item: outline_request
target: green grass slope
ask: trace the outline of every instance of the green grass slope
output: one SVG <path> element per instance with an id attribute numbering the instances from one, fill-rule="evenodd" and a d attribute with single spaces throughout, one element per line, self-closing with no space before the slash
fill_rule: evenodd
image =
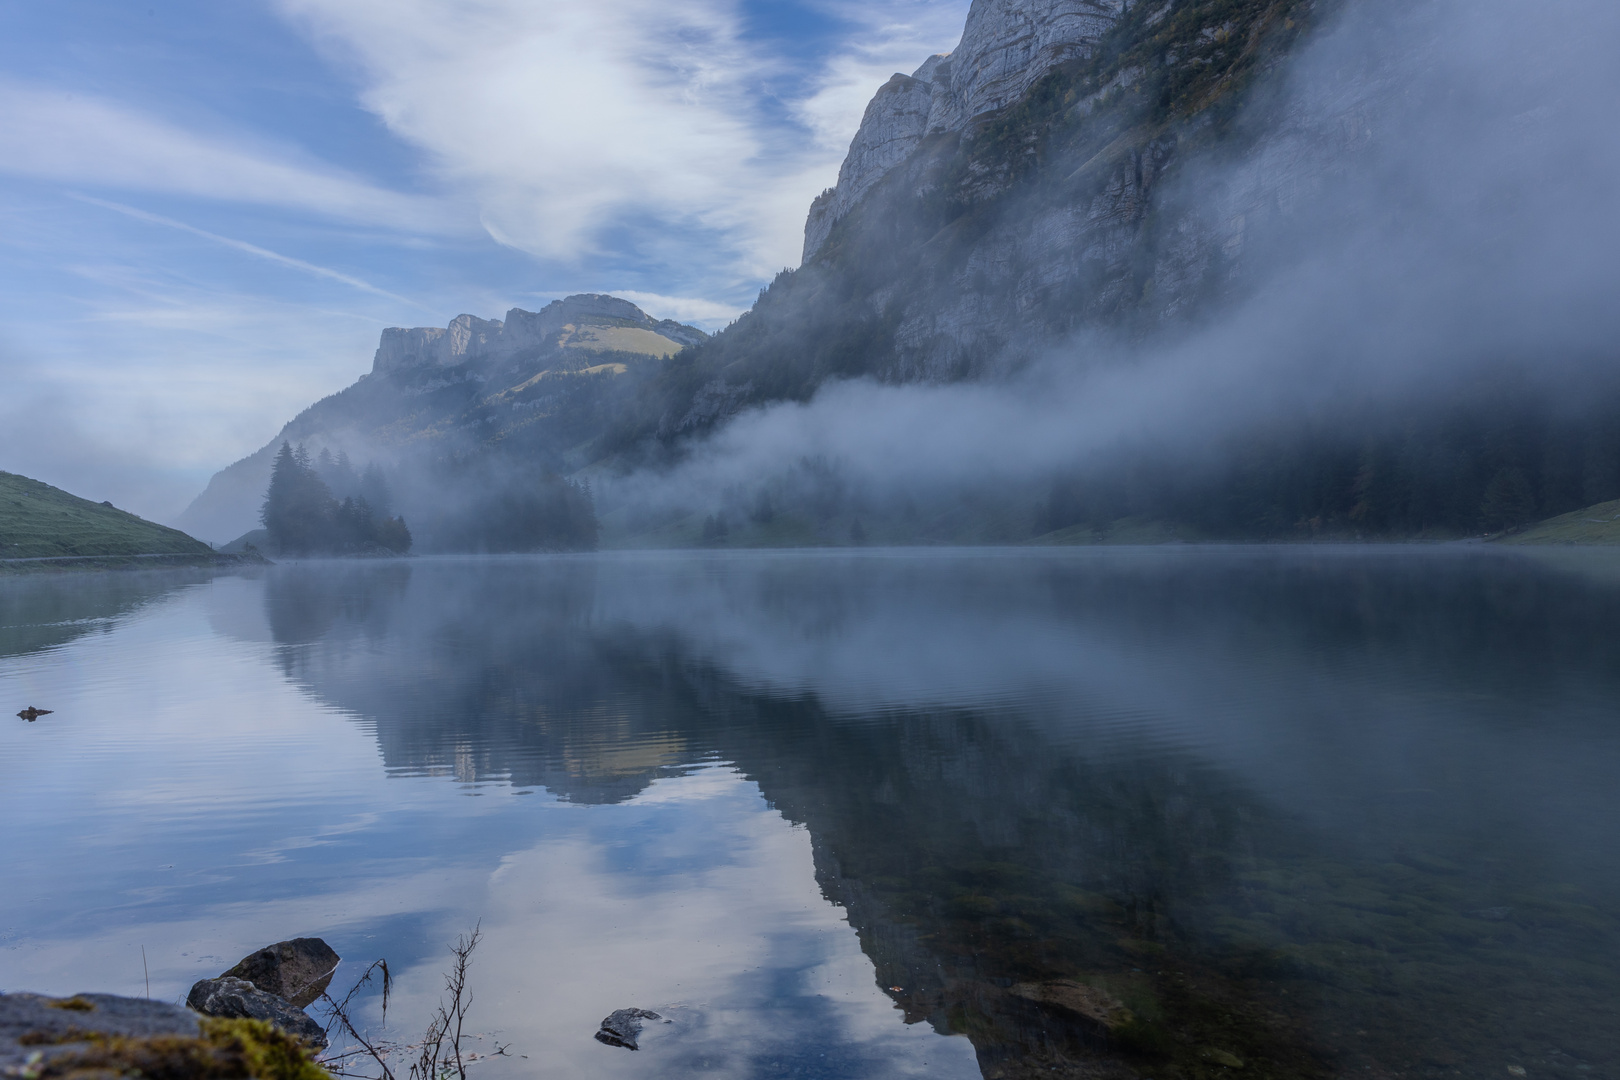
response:
<path id="1" fill-rule="evenodd" d="M 0 559 L 76 556 L 121 556 L 155 554 L 211 554 L 209 546 L 178 530 L 158 525 L 104 503 L 94 503 L 33 479 L 0 471 Z"/>
<path id="2" fill-rule="evenodd" d="M 1499 541 L 1508 544 L 1605 545 L 1620 545 L 1620 499 L 1598 504 L 1548 519 Z"/>

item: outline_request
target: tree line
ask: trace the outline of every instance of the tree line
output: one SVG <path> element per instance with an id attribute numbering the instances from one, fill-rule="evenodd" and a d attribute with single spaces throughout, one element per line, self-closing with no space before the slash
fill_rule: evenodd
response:
<path id="1" fill-rule="evenodd" d="M 275 460 L 260 517 L 276 552 L 299 555 L 376 554 L 406 554 L 414 541 L 403 517 L 391 516 L 391 494 L 381 469 L 374 463 L 358 474 L 344 452 L 334 458 L 326 449 L 313 461 L 302 443 L 296 449 L 284 441 Z"/>
<path id="2" fill-rule="evenodd" d="M 429 550 L 450 552 L 517 552 L 593 550 L 598 544 L 599 526 L 590 484 L 483 455 L 419 462 L 418 469 L 401 477 L 414 518 L 422 527 Z M 294 555 L 405 554 L 413 547 L 413 536 L 402 515 L 396 516 L 389 478 L 375 462 L 357 471 L 345 452 L 334 456 L 326 449 L 313 459 L 305 447 L 284 442 L 277 454 L 260 516 L 273 551 Z"/>

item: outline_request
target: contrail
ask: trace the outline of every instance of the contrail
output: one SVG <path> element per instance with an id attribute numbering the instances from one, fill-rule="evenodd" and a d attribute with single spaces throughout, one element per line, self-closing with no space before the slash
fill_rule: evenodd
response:
<path id="1" fill-rule="evenodd" d="M 120 213 L 139 220 L 180 230 L 246 253 L 317 276 L 341 282 L 357 289 L 426 310 L 427 306 L 411 299 L 379 288 L 361 279 L 324 267 L 278 253 L 256 245 L 207 231 L 182 222 L 126 205 L 68 191 L 68 197 Z"/>

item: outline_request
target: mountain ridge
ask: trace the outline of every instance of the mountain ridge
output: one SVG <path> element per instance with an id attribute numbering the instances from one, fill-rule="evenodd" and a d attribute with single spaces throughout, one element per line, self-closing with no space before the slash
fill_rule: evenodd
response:
<path id="1" fill-rule="evenodd" d="M 260 449 L 219 471 L 179 517 L 179 526 L 225 543 L 255 528 L 275 452 L 282 442 L 307 444 L 310 450 L 351 451 L 360 461 L 422 453 L 462 453 L 491 440 L 510 441 L 534 452 L 539 467 L 569 473 L 581 465 L 568 452 L 590 434 L 575 429 L 592 407 L 614 396 L 613 381 L 630 370 L 708 338 L 703 330 L 673 320 L 655 320 L 629 301 L 604 294 L 577 294 L 550 303 L 536 313 L 513 307 L 502 321 L 461 314 L 444 327 L 388 328 L 381 333 L 371 370 L 351 385 L 303 409 Z"/>

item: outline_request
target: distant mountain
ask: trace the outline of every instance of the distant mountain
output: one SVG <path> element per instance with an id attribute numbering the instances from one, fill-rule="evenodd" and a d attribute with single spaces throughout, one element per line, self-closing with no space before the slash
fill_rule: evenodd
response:
<path id="1" fill-rule="evenodd" d="M 629 301 L 602 294 L 579 294 L 551 303 L 537 313 L 514 308 L 500 321 L 463 314 L 444 328 L 385 329 L 370 372 L 346 389 L 305 409 L 260 450 L 219 472 L 179 518 L 181 527 L 225 543 L 256 527 L 275 452 L 283 441 L 306 445 L 311 453 L 348 451 L 360 462 L 474 453 L 493 446 L 539 470 L 569 474 L 589 461 L 590 443 L 625 390 L 620 377 L 708 338 L 702 330 L 670 320 L 655 320 Z"/>
<path id="2" fill-rule="evenodd" d="M 211 555 L 209 546 L 180 531 L 153 523 L 106 503 L 94 503 L 37 480 L 0 471 L 0 559 L 164 554 L 173 555 Z"/>

